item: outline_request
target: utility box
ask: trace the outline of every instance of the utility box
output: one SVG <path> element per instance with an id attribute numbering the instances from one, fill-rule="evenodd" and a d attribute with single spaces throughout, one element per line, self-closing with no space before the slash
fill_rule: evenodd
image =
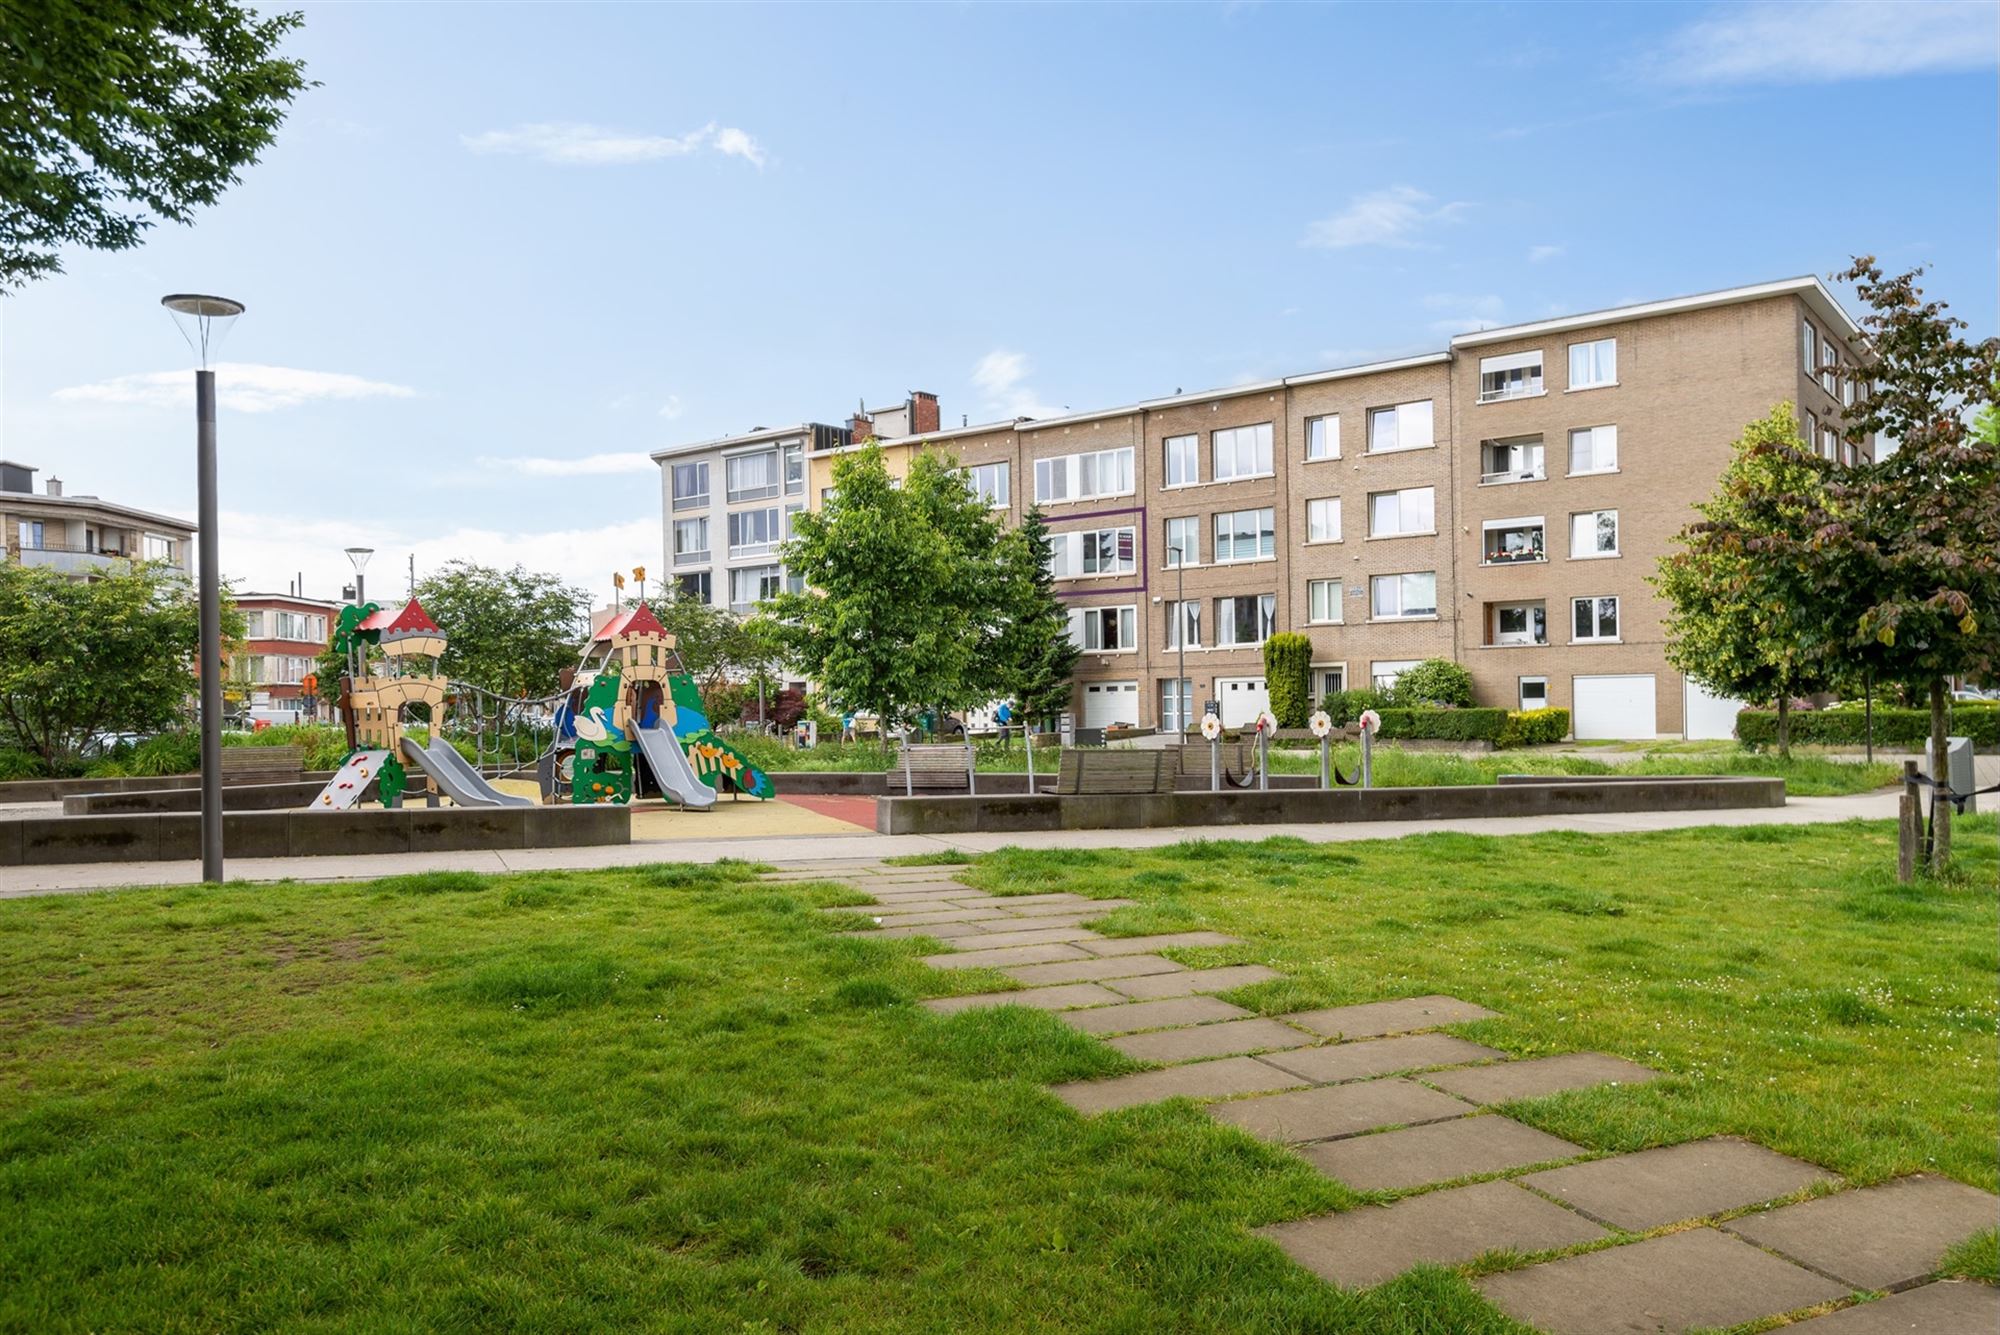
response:
<path id="1" fill-rule="evenodd" d="M 1969 737 L 1946 737 L 1947 755 L 1944 776 L 1954 794 L 1970 794 L 1976 787 L 1973 745 Z M 1931 743 L 1927 740 L 1925 746 L 1925 772 L 1935 780 L 1940 774 L 1934 760 Z M 1975 798 L 1968 798 L 1963 808 L 1964 814 L 1973 814 L 1977 810 Z"/>

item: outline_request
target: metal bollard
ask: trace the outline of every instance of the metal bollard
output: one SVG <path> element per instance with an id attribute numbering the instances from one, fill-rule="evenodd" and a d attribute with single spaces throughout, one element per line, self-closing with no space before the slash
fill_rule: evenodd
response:
<path id="1" fill-rule="evenodd" d="M 1372 746 L 1373 730 L 1364 726 L 1361 733 L 1361 784 L 1364 789 L 1372 788 Z"/>
<path id="2" fill-rule="evenodd" d="M 1330 790 L 1332 786 L 1330 751 L 1330 737 L 1321 737 L 1320 742 L 1320 772 L 1322 790 Z"/>
<path id="3" fill-rule="evenodd" d="M 1258 787 L 1260 791 L 1268 790 L 1269 771 L 1268 767 L 1269 755 L 1269 733 L 1261 725 L 1258 730 L 1258 750 L 1259 764 Z"/>
<path id="4" fill-rule="evenodd" d="M 1211 757 L 1211 792 L 1221 792 L 1220 738 L 1210 739 Z"/>

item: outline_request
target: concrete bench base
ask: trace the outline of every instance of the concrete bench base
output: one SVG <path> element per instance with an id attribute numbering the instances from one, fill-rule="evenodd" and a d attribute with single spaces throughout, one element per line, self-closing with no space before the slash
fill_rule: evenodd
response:
<path id="1" fill-rule="evenodd" d="M 197 812 L 201 809 L 201 790 L 197 787 L 168 788 L 89 793 L 62 798 L 65 816 Z M 307 808 L 324 788 L 326 780 L 311 779 L 295 782 L 260 784 L 228 784 L 222 790 L 224 811 L 269 811 Z"/>
<path id="2" fill-rule="evenodd" d="M 331 855 L 618 845 L 631 843 L 631 812 L 622 806 L 393 810 L 224 812 L 224 848 L 226 857 L 302 857 Z M 45 817 L 0 821 L 0 866 L 63 863 L 196 860 L 200 855 L 200 816 L 174 813 Z"/>
<path id="3" fill-rule="evenodd" d="M 876 803 L 877 829 L 882 834 L 950 834 L 1062 830 L 1304 824 L 1371 821 L 1430 821 L 1452 819 L 1783 807 L 1785 799 L 1783 780 L 1739 777 L 1693 777 L 1602 784 L 1589 780 L 1554 780 L 1477 786 L 1324 790 L 1288 788 L 1265 791 L 1201 792 L 1116 796 L 998 795 L 971 797 L 889 797 Z"/>

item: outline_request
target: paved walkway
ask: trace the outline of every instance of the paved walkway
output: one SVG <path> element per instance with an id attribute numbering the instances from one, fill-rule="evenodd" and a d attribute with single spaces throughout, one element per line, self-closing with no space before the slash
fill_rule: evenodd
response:
<path id="1" fill-rule="evenodd" d="M 1180 1096 L 1202 1102 L 1217 1121 L 1294 1150 L 1324 1174 L 1389 1201 L 1259 1229 L 1305 1268 L 1344 1288 L 1379 1284 L 1420 1263 L 1518 1262 L 1474 1281 L 1509 1316 L 1561 1335 L 1728 1326 L 1795 1314 L 1826 1335 L 2000 1329 L 2000 1288 L 1933 1279 L 1944 1251 L 2000 1218 L 2000 1198 L 1950 1180 L 1919 1175 L 1852 1190 L 1833 1172 L 1739 1139 L 1717 1138 L 1605 1157 L 1497 1113 L 1495 1106 L 1592 1085 L 1649 1083 L 1661 1074 L 1611 1054 L 1575 1053 L 1526 1060 L 1437 1031 L 1496 1013 L 1459 998 L 1427 995 L 1262 1018 L 1215 995 L 1282 976 L 1260 965 L 1189 969 L 1158 951 L 1241 943 L 1214 931 L 1129 938 L 1103 937 L 1086 924 L 1131 901 L 1062 893 L 1000 896 L 968 889 L 942 868 L 846 862 L 783 869 L 773 880 L 835 879 L 870 894 L 874 904 L 826 911 L 868 918 L 875 934 L 939 939 L 951 949 L 925 958 L 936 969 L 994 968 L 1018 989 L 924 1002 L 939 1014 L 1008 1003 L 1047 1010 L 1154 1070 L 1054 1087 L 1052 1093 L 1086 1116 Z"/>
<path id="2" fill-rule="evenodd" d="M 652 839 L 636 824 L 633 844 L 596 847 L 230 860 L 227 870 L 230 879 L 325 881 L 368 878 L 428 870 L 467 870 L 486 873 L 617 867 L 665 861 L 710 862 L 725 858 L 751 858 L 773 864 L 820 862 L 830 859 L 878 860 L 889 856 L 946 850 L 985 852 L 1008 846 L 1031 848 L 1130 848 L 1162 846 L 1192 839 L 1256 840 L 1283 834 L 1321 843 L 1390 838 L 1447 831 L 1495 836 L 1563 831 L 1619 833 L 1712 826 L 1819 823 L 1852 819 L 1895 819 L 1895 793 L 1841 797 L 1789 798 L 1786 807 L 1727 811 L 1627 813 L 1603 815 L 1318 824 L 1210 826 L 1131 830 L 1032 832 L 943 836 L 850 834 L 703 836 L 704 813 L 652 812 L 646 822 L 685 822 L 686 838 Z M 0 867 L 0 898 L 111 888 L 198 883 L 198 861 Z"/>

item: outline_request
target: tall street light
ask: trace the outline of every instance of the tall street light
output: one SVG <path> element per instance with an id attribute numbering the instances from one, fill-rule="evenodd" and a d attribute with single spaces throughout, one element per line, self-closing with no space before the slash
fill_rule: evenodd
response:
<path id="1" fill-rule="evenodd" d="M 1187 633 L 1184 587 L 1185 553 L 1180 544 L 1168 547 L 1168 554 L 1173 557 L 1177 576 L 1177 599 L 1173 614 L 1177 645 L 1179 652 L 1179 677 L 1176 683 L 1178 733 L 1177 744 L 1185 746 L 1188 727 L 1187 713 L 1191 711 L 1191 684 L 1186 675 L 1185 657 Z"/>
<path id="2" fill-rule="evenodd" d="M 361 546 L 346 547 L 345 552 L 355 572 L 355 602 L 357 606 L 365 604 L 365 589 L 364 572 L 374 549 Z"/>
<path id="3" fill-rule="evenodd" d="M 224 877 L 223 822 L 221 779 L 222 646 L 219 593 L 215 377 L 208 364 L 211 351 L 217 350 L 235 319 L 245 311 L 243 304 L 223 296 L 181 293 L 164 296 L 161 302 L 200 361 L 196 376 L 198 504 L 198 580 L 200 657 L 199 680 L 200 700 L 201 812 L 200 831 L 203 881 L 219 883 Z"/>

